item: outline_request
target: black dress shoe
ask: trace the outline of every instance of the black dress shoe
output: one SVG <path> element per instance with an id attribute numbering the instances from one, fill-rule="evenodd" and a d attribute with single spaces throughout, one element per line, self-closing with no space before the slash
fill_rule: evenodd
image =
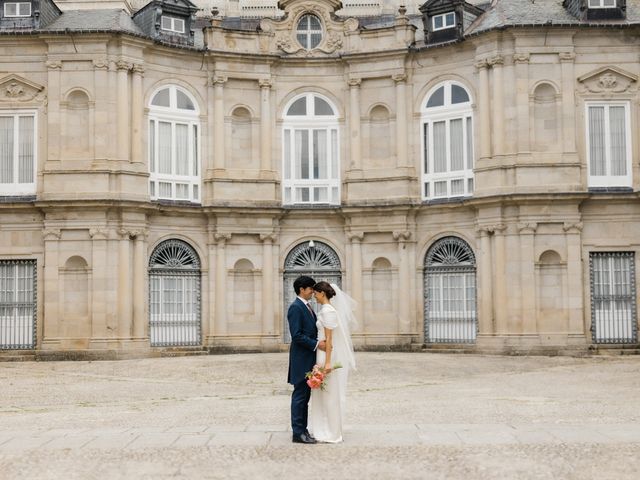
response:
<path id="1" fill-rule="evenodd" d="M 306 433 L 304 433 L 300 435 L 293 435 L 292 440 L 293 443 L 314 444 L 318 442 L 317 441 Z"/>
<path id="2" fill-rule="evenodd" d="M 316 440 L 317 441 L 314 436 L 307 431 L 305 432 L 307 436 L 313 440 Z"/>

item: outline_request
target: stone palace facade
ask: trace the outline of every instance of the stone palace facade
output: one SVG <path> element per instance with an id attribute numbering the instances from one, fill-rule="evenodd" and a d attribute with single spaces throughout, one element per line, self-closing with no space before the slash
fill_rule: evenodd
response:
<path id="1" fill-rule="evenodd" d="M 456 348 L 502 352 L 582 351 L 608 345 L 638 347 L 636 270 L 640 249 L 639 34 L 640 0 L 496 0 L 490 1 L 434 0 L 411 7 L 372 3 L 378 14 L 352 17 L 338 0 L 281 0 L 271 16 L 239 15 L 238 2 L 226 2 L 226 10 L 181 0 L 78 2 L 58 0 L 0 1 L 0 356 L 20 351 L 85 356 L 151 355 L 171 349 L 277 351 L 287 345 L 286 306 L 293 299 L 292 280 L 302 273 L 339 283 L 358 303 L 354 343 L 361 348 Z"/>

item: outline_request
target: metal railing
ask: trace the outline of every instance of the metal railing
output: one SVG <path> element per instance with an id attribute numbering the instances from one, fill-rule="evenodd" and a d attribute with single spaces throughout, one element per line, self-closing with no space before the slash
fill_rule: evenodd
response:
<path id="1" fill-rule="evenodd" d="M 36 314 L 37 310 L 36 287 L 36 260 L 1 260 L 0 265 L 0 349 L 33 349 L 36 345 Z"/>

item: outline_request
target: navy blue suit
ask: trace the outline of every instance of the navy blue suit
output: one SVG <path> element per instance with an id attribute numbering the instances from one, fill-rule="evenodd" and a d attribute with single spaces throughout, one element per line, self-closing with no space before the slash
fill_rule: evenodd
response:
<path id="1" fill-rule="evenodd" d="M 287 317 L 292 340 L 289 353 L 289 361 L 288 382 L 294 386 L 291 402 L 291 419 L 293 434 L 299 436 L 307 431 L 308 407 L 311 391 L 306 382 L 305 374 L 312 370 L 316 360 L 317 331 L 315 315 L 310 312 L 308 307 L 297 297 L 288 310 Z"/>

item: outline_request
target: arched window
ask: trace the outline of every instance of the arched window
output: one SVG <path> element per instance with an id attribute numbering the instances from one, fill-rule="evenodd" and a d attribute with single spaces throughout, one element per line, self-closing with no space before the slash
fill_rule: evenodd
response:
<path id="1" fill-rule="evenodd" d="M 471 343 L 475 341 L 477 328 L 476 289 L 476 262 L 474 253 L 466 242 L 459 238 L 451 236 L 438 240 L 429 250 L 425 258 L 424 282 L 425 288 L 425 343 Z"/>
<path id="2" fill-rule="evenodd" d="M 322 25 L 318 17 L 312 14 L 305 14 L 299 19 L 296 30 L 296 38 L 304 49 L 311 50 L 317 47 L 322 40 L 323 34 Z"/>
<path id="3" fill-rule="evenodd" d="M 200 135 L 199 114 L 196 102 L 186 91 L 176 86 L 168 86 L 158 91 L 152 98 L 150 106 L 149 141 L 150 195 L 151 199 L 165 199 L 195 202 L 200 202 L 200 158 L 199 151 Z"/>
<path id="4" fill-rule="evenodd" d="M 439 85 L 430 91 L 423 105 L 422 114 L 423 176 L 423 199 L 431 199 L 468 196 L 473 194 L 473 116 L 470 96 L 463 86 L 455 82 L 450 81 Z"/>
<path id="5" fill-rule="evenodd" d="M 308 93 L 295 98 L 286 106 L 283 127 L 283 202 L 288 205 L 297 204 L 340 204 L 339 180 L 339 148 L 338 117 L 335 109 L 326 98 L 316 94 Z"/>

